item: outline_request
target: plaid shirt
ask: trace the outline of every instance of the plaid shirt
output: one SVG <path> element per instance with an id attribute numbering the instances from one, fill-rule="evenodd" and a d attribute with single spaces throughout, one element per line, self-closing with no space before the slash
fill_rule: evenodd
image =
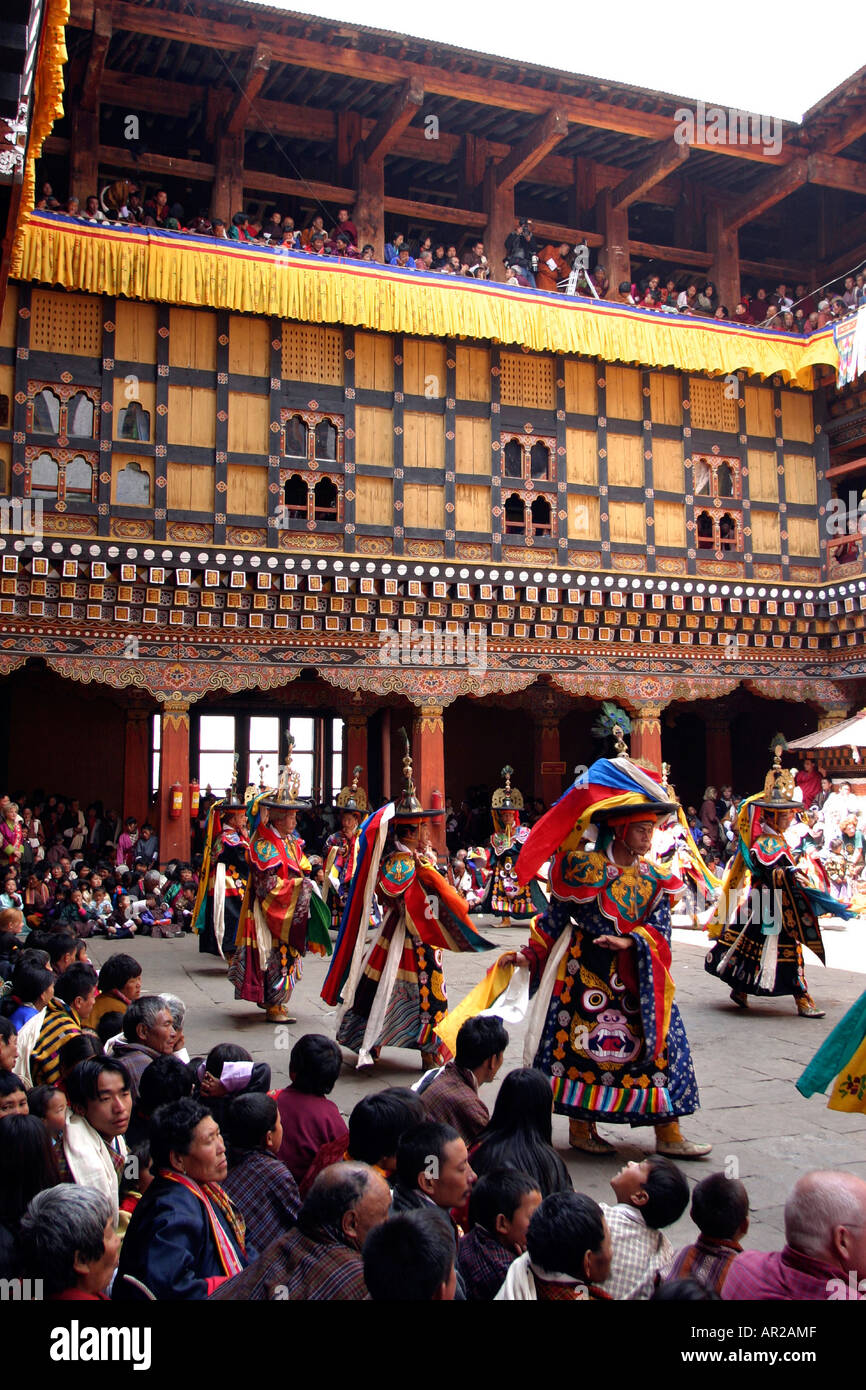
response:
<path id="1" fill-rule="evenodd" d="M 639 1210 L 627 1204 L 610 1205 L 600 1204 L 612 1238 L 612 1260 L 610 1274 L 599 1288 L 616 1300 L 646 1300 L 650 1298 L 659 1277 L 664 1278 L 671 1264 L 674 1252 L 671 1243 L 663 1233 L 647 1226 Z"/>
<path id="2" fill-rule="evenodd" d="M 369 1298 L 363 1276 L 363 1262 L 360 1252 L 347 1246 L 329 1233 L 323 1232 L 320 1239 L 313 1239 L 296 1228 L 273 1243 L 252 1266 L 221 1286 L 211 1297 L 217 1300 L 298 1301 L 326 1300 L 359 1301 Z"/>
<path id="3" fill-rule="evenodd" d="M 692 1278 L 713 1291 L 720 1293 L 731 1266 L 743 1248 L 737 1242 L 711 1238 L 702 1234 L 695 1243 L 679 1250 L 665 1279 L 669 1280 Z"/>
<path id="4" fill-rule="evenodd" d="M 460 1241 L 458 1252 L 458 1269 L 464 1280 L 467 1301 L 492 1301 L 505 1280 L 508 1269 L 515 1256 L 513 1251 L 508 1249 L 494 1236 L 481 1226 L 477 1226 Z"/>
<path id="5" fill-rule="evenodd" d="M 474 1074 L 467 1069 L 460 1068 L 453 1061 L 446 1064 L 437 1077 L 420 1093 L 428 1118 L 432 1121 L 452 1125 L 469 1146 L 478 1139 L 489 1123 L 489 1111 L 478 1095 L 477 1084 Z"/>
<path id="6" fill-rule="evenodd" d="M 283 1234 L 294 1226 L 300 1207 L 300 1199 L 296 1182 L 284 1164 L 271 1152 L 257 1151 L 246 1154 L 238 1165 L 230 1170 L 222 1186 L 245 1220 L 248 1241 L 257 1251 L 263 1251 Z"/>

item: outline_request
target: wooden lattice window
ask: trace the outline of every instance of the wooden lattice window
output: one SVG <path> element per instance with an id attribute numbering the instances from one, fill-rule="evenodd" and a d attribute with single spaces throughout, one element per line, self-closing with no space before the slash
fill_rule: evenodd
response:
<path id="1" fill-rule="evenodd" d="M 64 384 L 32 381 L 29 386 L 26 420 L 27 429 L 29 433 L 52 435 L 64 442 L 68 438 L 94 438 L 97 430 L 97 414 L 99 407 L 100 393 L 96 389 Z"/>
<path id="2" fill-rule="evenodd" d="M 300 529 L 315 530 L 322 522 L 336 525 L 342 523 L 342 478 L 308 472 L 281 470 L 281 498 L 275 512 L 275 523 L 278 529 L 296 530 Z"/>
<path id="3" fill-rule="evenodd" d="M 118 438 L 139 442 L 148 442 L 150 438 L 150 413 L 144 409 L 140 401 L 132 400 L 119 412 L 118 425 Z"/>
<path id="4" fill-rule="evenodd" d="M 739 458 L 700 454 L 693 457 L 694 495 L 702 497 L 711 497 L 717 501 L 725 499 L 739 500 L 742 496 L 741 485 L 741 463 Z"/>
<path id="5" fill-rule="evenodd" d="M 61 448 L 48 450 L 29 445 L 25 451 L 25 495 L 50 500 L 55 499 L 64 506 L 67 502 L 92 502 L 96 501 L 97 477 L 97 455 Z"/>
<path id="6" fill-rule="evenodd" d="M 729 511 L 715 511 L 701 510 L 696 517 L 697 550 L 714 551 L 720 558 L 726 553 L 742 551 L 742 519 L 740 513 Z"/>
<path id="7" fill-rule="evenodd" d="M 519 479 L 536 482 L 554 482 L 554 465 L 556 441 L 552 438 L 539 438 L 533 435 L 505 435 L 501 441 L 502 469 L 504 479 Z"/>
<path id="8" fill-rule="evenodd" d="M 693 430 L 716 431 L 735 433 L 739 430 L 738 408 L 737 397 L 732 394 L 729 385 L 723 380 L 708 380 L 700 378 L 691 378 L 689 388 L 691 415 L 691 426 Z"/>
<path id="9" fill-rule="evenodd" d="M 117 474 L 116 501 L 120 505 L 143 506 L 150 506 L 150 478 L 148 472 L 137 461 L 131 461 Z"/>
<path id="10" fill-rule="evenodd" d="M 537 496 L 531 499 L 512 492 L 504 501 L 504 531 L 506 535 L 539 536 L 553 536 L 553 521 L 551 503 L 546 497 Z"/>
<path id="11" fill-rule="evenodd" d="M 343 385 L 343 336 L 340 330 L 284 322 L 282 329 L 282 379 L 339 386 Z"/>
<path id="12" fill-rule="evenodd" d="M 102 356 L 102 315 L 100 299 L 88 296 L 35 290 L 31 298 L 30 317 L 30 351 L 72 354 L 93 357 Z"/>
<path id="13" fill-rule="evenodd" d="M 554 359 L 514 353 L 502 353 L 500 359 L 500 398 L 502 404 L 539 409 L 551 410 L 555 408 Z"/>
<path id="14" fill-rule="evenodd" d="M 344 417 L 335 415 L 293 411 L 286 409 L 281 412 L 281 449 L 285 458 L 303 460 L 305 467 L 317 468 L 319 464 L 332 465 L 342 465 L 344 457 Z"/>

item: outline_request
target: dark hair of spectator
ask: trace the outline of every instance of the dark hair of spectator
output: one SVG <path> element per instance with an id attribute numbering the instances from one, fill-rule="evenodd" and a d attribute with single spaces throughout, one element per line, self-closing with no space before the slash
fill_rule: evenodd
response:
<path id="1" fill-rule="evenodd" d="M 406 1131 L 398 1142 L 396 1158 L 396 1175 L 401 1185 L 409 1190 L 416 1190 L 418 1177 L 429 1165 L 432 1158 L 441 1163 L 446 1146 L 459 1138 L 458 1132 L 451 1125 L 426 1121 Z"/>
<path id="2" fill-rule="evenodd" d="M 171 1153 L 186 1154 L 193 1140 L 194 1131 L 203 1120 L 210 1118 L 210 1111 L 198 1101 L 191 1098 L 184 1098 L 159 1107 L 152 1116 L 150 1137 L 152 1158 L 154 1170 L 171 1167 Z"/>
<path id="3" fill-rule="evenodd" d="M 226 1113 L 225 1136 L 229 1149 L 230 1166 L 235 1166 L 249 1153 L 264 1149 L 267 1135 L 276 1127 L 279 1112 L 276 1101 L 268 1095 L 259 1093 L 240 1094 L 233 1099 Z"/>
<path id="4" fill-rule="evenodd" d="M 659 1284 L 651 1295 L 651 1301 L 721 1301 L 721 1295 L 714 1289 L 709 1288 L 692 1277 L 665 1281 Z"/>
<path id="5" fill-rule="evenodd" d="M 208 1054 L 206 1060 L 206 1071 L 217 1080 L 220 1078 L 224 1064 L 231 1062 L 251 1062 L 252 1058 L 248 1051 L 239 1045 L 230 1043 L 222 1043 L 213 1047 Z"/>
<path id="6" fill-rule="evenodd" d="M 65 1003 L 70 1006 L 77 997 L 85 998 L 96 988 L 98 980 L 97 973 L 91 965 L 75 962 L 57 980 L 55 986 L 55 996 Z"/>
<path id="7" fill-rule="evenodd" d="M 105 1056 L 91 1058 L 78 1063 L 65 1078 L 64 1086 L 70 1105 L 85 1108 L 88 1102 L 92 1102 L 98 1098 L 100 1078 L 106 1072 L 120 1077 L 126 1090 L 130 1089 L 130 1077 L 126 1067 L 118 1060 Z"/>
<path id="8" fill-rule="evenodd" d="M 12 1037 L 17 1036 L 17 1032 L 13 1025 L 8 1017 L 0 1015 L 0 1040 L 5 1042 L 9 1041 Z"/>
<path id="9" fill-rule="evenodd" d="M 679 1168 L 668 1157 L 651 1153 L 646 1160 L 649 1170 L 644 1187 L 649 1199 L 640 1209 L 647 1227 L 658 1230 L 662 1229 L 679 1219 L 688 1206 L 689 1198 L 688 1182 Z"/>
<path id="10" fill-rule="evenodd" d="M 10 1012 L 20 1004 L 31 1004 L 55 982 L 53 972 L 32 963 L 17 962 L 13 973 L 11 993 L 3 1002 L 4 1012 Z"/>
<path id="11" fill-rule="evenodd" d="M 603 1243 L 605 1231 L 603 1214 L 598 1203 L 588 1196 L 571 1192 L 559 1192 L 546 1197 L 531 1218 L 527 1234 L 527 1249 L 534 1268 L 552 1273 L 559 1272 L 581 1281 L 585 1277 L 585 1256 L 598 1251 Z"/>
<path id="12" fill-rule="evenodd" d="M 0 1098 L 4 1098 L 17 1092 L 27 1092 L 27 1088 L 23 1080 L 12 1071 L 0 1070 Z"/>
<path id="13" fill-rule="evenodd" d="M 89 1033 L 82 1033 L 69 1039 L 61 1047 L 58 1053 L 58 1059 L 61 1077 L 65 1078 L 72 1070 L 76 1066 L 83 1061 L 104 1055 L 102 1045 L 97 1037 Z"/>
<path id="14" fill-rule="evenodd" d="M 55 1086 L 47 1085 L 39 1085 L 32 1088 L 27 1094 L 28 1110 L 31 1115 L 35 1115 L 39 1119 L 44 1120 L 49 1106 L 54 1096 L 62 1094 Z"/>
<path id="15" fill-rule="evenodd" d="M 103 1046 L 112 1038 L 120 1035 L 123 1031 L 123 1016 L 118 1011 L 104 1013 L 98 1021 L 95 1030 L 100 1042 Z"/>
<path id="16" fill-rule="evenodd" d="M 139 962 L 129 955 L 119 953 L 108 958 L 99 971 L 99 989 L 102 994 L 109 993 L 113 990 L 123 991 L 125 985 L 132 979 L 142 976 L 142 968 Z"/>
<path id="17" fill-rule="evenodd" d="M 193 1067 L 173 1054 L 157 1056 L 144 1070 L 139 1081 L 138 1112 L 143 1115 L 151 1115 L 160 1107 L 192 1096 L 195 1082 L 195 1072 Z"/>
<path id="18" fill-rule="evenodd" d="M 472 1165 L 479 1177 L 494 1168 L 513 1168 L 532 1177 L 543 1197 L 555 1192 L 572 1192 L 572 1182 L 563 1160 L 552 1147 L 552 1098 L 549 1080 L 540 1072 L 526 1067 L 510 1071 L 502 1082 L 489 1123 L 473 1156 Z"/>
<path id="19" fill-rule="evenodd" d="M 495 1233 L 497 1216 L 501 1214 L 510 1222 L 525 1196 L 538 1190 L 536 1180 L 527 1174 L 511 1169 L 500 1168 L 491 1170 L 479 1179 L 472 1188 L 469 1206 L 469 1228 L 479 1225 L 491 1234 Z"/>
<path id="20" fill-rule="evenodd" d="M 414 1211 L 394 1217 L 371 1230 L 363 1248 L 364 1280 L 373 1301 L 392 1302 L 430 1302 L 439 1289 L 449 1281 L 455 1260 L 454 1238 L 447 1221 L 436 1209 Z"/>
<path id="21" fill-rule="evenodd" d="M 466 1021 L 459 1030 L 456 1042 L 456 1062 L 459 1067 L 471 1070 L 482 1065 L 489 1060 L 503 1053 L 508 1046 L 509 1036 L 500 1018 L 476 1016 Z"/>
<path id="22" fill-rule="evenodd" d="M 293 1087 L 302 1093 L 321 1096 L 327 1096 L 336 1084 L 342 1065 L 342 1053 L 337 1043 L 324 1035 L 308 1034 L 300 1038 L 293 1048 L 290 1057 L 290 1075 Z"/>
<path id="23" fill-rule="evenodd" d="M 16 1226 L 31 1199 L 39 1192 L 61 1182 L 50 1138 L 43 1122 L 34 1115 L 7 1115 L 0 1122 L 0 1223 L 9 1226 Z"/>
<path id="24" fill-rule="evenodd" d="M 702 1234 L 712 1239 L 733 1240 L 748 1218 L 749 1209 L 748 1193 L 743 1183 L 738 1180 L 730 1179 L 722 1172 L 717 1172 L 700 1181 L 693 1191 L 690 1212 L 691 1218 Z"/>
<path id="25" fill-rule="evenodd" d="M 423 1122 L 425 1114 L 422 1099 L 410 1090 L 402 1088 L 390 1088 L 364 1097 L 354 1107 L 348 1121 L 349 1139 L 348 1150 L 351 1158 L 372 1165 L 395 1156 L 400 1137 L 408 1129 Z"/>

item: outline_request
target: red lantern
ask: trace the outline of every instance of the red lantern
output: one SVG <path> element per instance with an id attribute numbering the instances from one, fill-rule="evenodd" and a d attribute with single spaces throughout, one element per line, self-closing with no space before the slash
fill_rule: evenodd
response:
<path id="1" fill-rule="evenodd" d="M 197 780 L 191 780 L 189 787 L 190 809 L 190 819 L 195 820 L 198 815 L 200 803 L 200 787 Z"/>
<path id="2" fill-rule="evenodd" d="M 183 810 L 183 790 L 182 786 L 179 782 L 175 782 L 171 788 L 170 793 L 169 819 L 176 820 L 181 817 Z"/>

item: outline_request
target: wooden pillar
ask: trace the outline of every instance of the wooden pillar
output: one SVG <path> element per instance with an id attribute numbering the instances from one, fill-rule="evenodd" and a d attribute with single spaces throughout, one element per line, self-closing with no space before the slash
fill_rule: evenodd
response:
<path id="1" fill-rule="evenodd" d="M 437 806 L 444 807 L 445 789 L 444 732 L 443 706 L 436 704 L 426 704 L 421 706 L 415 721 L 414 738 L 415 757 L 414 778 L 418 797 L 423 807 L 430 808 Z M 437 817 L 429 823 L 431 844 L 441 853 L 445 848 L 445 836 L 444 817 Z"/>
<path id="2" fill-rule="evenodd" d="M 726 306 L 731 317 L 740 296 L 740 268 L 738 230 L 729 230 L 725 225 L 725 210 L 717 205 L 709 205 L 707 212 L 707 248 L 713 257 L 710 278 L 715 286 L 720 303 Z"/>
<path id="3" fill-rule="evenodd" d="M 484 246 L 493 279 L 502 281 L 504 277 L 505 255 L 505 241 L 514 229 L 515 220 L 513 186 L 500 187 L 496 184 L 495 165 L 491 163 L 486 170 L 484 181 L 484 209 L 488 219 L 485 231 Z"/>
<path id="4" fill-rule="evenodd" d="M 361 784 L 366 788 L 369 784 L 368 723 L 366 714 L 351 714 L 346 717 L 344 726 L 343 785 L 350 785 L 353 769 L 357 766 L 361 766 L 363 773 Z"/>
<path id="5" fill-rule="evenodd" d="M 159 809 L 159 862 L 164 864 L 173 859 L 187 862 L 190 858 L 190 838 L 189 793 L 190 771 L 189 742 L 189 700 L 172 697 L 163 706 L 161 721 L 161 749 L 158 805 Z M 171 819 L 169 814 L 172 800 L 172 788 L 176 783 L 180 784 L 183 795 L 182 813 L 178 819 Z"/>
<path id="6" fill-rule="evenodd" d="M 99 105 L 94 111 L 87 111 L 77 106 L 73 107 L 71 125 L 69 195 L 80 199 L 82 212 L 87 196 L 98 193 Z"/>
<path id="7" fill-rule="evenodd" d="M 842 721 L 848 717 L 848 713 L 847 706 L 830 706 L 823 712 L 819 714 L 818 723 L 818 730 L 823 731 Z"/>
<path id="8" fill-rule="evenodd" d="M 458 205 L 475 211 L 479 208 L 483 194 L 485 169 L 488 156 L 486 139 L 467 132 L 462 138 L 458 158 Z"/>
<path id="9" fill-rule="evenodd" d="M 599 191 L 596 203 L 596 218 L 597 230 L 604 238 L 603 258 L 612 292 L 616 292 L 623 281 L 631 282 L 628 216 L 628 207 L 618 209 L 613 206 L 611 188 L 605 188 Z"/>
<path id="10" fill-rule="evenodd" d="M 547 809 L 562 795 L 565 766 L 561 759 L 559 720 L 554 717 L 541 717 L 534 720 L 534 796 L 543 800 Z"/>
<path id="11" fill-rule="evenodd" d="M 139 695 L 131 695 L 126 715 L 123 779 L 123 802 L 122 809 L 124 818 L 134 814 L 140 825 L 148 817 L 151 798 L 150 771 L 151 744 L 150 735 L 150 722 L 151 712 L 146 699 Z"/>
<path id="12" fill-rule="evenodd" d="M 356 155 L 354 181 L 357 194 L 352 217 L 357 230 L 359 248 L 368 243 L 373 245 L 376 260 L 384 262 L 384 158 L 378 158 L 368 162 L 360 152 Z"/>
<path id="13" fill-rule="evenodd" d="M 717 790 L 726 785 L 732 785 L 733 779 L 732 754 L 729 719 L 724 715 L 709 714 L 706 720 L 706 785 L 715 786 Z"/>
<path id="14" fill-rule="evenodd" d="M 362 139 L 362 119 L 359 112 L 351 110 L 337 112 L 337 130 L 336 183 L 343 184 L 350 182 L 354 176 L 354 154 Z"/>
<path id="15" fill-rule="evenodd" d="M 660 719 L 662 706 L 655 704 L 641 704 L 631 719 L 630 755 L 633 760 L 642 761 L 657 771 L 661 771 L 662 760 Z"/>
<path id="16" fill-rule="evenodd" d="M 244 131 L 233 133 L 218 133 L 216 139 L 215 162 L 215 175 L 213 187 L 213 202 L 212 215 L 225 221 L 228 225 L 233 214 L 243 211 L 244 205 Z"/>

